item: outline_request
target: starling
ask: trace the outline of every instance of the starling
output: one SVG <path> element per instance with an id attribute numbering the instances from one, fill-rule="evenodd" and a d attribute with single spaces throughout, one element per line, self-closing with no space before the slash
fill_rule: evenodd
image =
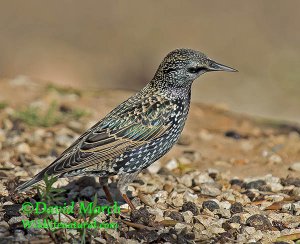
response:
<path id="1" fill-rule="evenodd" d="M 52 176 L 64 177 L 85 175 L 99 177 L 105 193 L 109 201 L 113 201 L 107 187 L 108 177 L 114 175 L 119 175 L 118 187 L 124 199 L 133 210 L 135 208 L 126 194 L 128 184 L 133 181 L 137 174 L 167 153 L 177 141 L 183 129 L 189 111 L 191 94 L 191 87 L 194 80 L 204 73 L 211 71 L 227 71 L 234 72 L 238 70 L 218 63 L 209 58 L 204 53 L 189 49 L 176 49 L 168 54 L 163 60 L 151 81 L 141 90 L 115 108 L 111 112 L 83 134 L 53 162 L 30 180 L 17 187 L 16 191 L 23 191 L 42 180 L 45 174 Z"/>

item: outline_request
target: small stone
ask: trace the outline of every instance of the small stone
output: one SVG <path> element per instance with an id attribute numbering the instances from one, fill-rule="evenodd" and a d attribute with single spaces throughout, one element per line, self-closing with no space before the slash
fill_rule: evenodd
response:
<path id="1" fill-rule="evenodd" d="M 250 216 L 246 221 L 246 225 L 253 227 L 258 230 L 271 230 L 272 226 L 269 220 L 265 216 L 258 214 L 257 214 Z"/>
<path id="2" fill-rule="evenodd" d="M 228 162 L 219 160 L 220 161 L 216 161 L 213 163 L 215 166 L 224 167 L 232 167 L 232 164 Z"/>
<path id="3" fill-rule="evenodd" d="M 290 170 L 300 172 L 300 162 L 296 162 L 292 164 L 289 168 Z"/>
<path id="4" fill-rule="evenodd" d="M 148 167 L 147 170 L 152 174 L 157 174 L 161 168 L 162 167 L 160 161 L 157 161 L 155 162 Z"/>
<path id="5" fill-rule="evenodd" d="M 199 138 L 204 141 L 208 141 L 212 140 L 214 136 L 211 133 L 204 129 L 202 129 L 199 134 Z"/>
<path id="6" fill-rule="evenodd" d="M 224 133 L 225 137 L 229 137 L 234 139 L 237 140 L 244 138 L 244 136 L 243 136 L 237 132 L 232 130 L 228 130 L 230 131 L 227 131 Z"/>
<path id="7" fill-rule="evenodd" d="M 23 220 L 28 220 L 28 218 L 26 216 L 22 215 L 21 216 L 13 217 L 8 221 L 8 224 L 11 225 L 18 223 L 19 223 Z"/>
<path id="8" fill-rule="evenodd" d="M 180 231 L 187 227 L 187 225 L 183 223 L 178 223 L 174 226 L 175 230 Z"/>
<path id="9" fill-rule="evenodd" d="M 244 186 L 245 189 L 259 189 L 259 187 L 266 185 L 266 182 L 263 180 L 255 180 L 257 181 L 252 181 L 248 183 L 245 183 Z"/>
<path id="10" fill-rule="evenodd" d="M 220 195 L 221 193 L 220 189 L 218 189 L 218 185 L 215 183 L 204 183 L 206 184 L 201 184 L 201 194 L 209 196 L 213 196 L 214 197 Z"/>
<path id="11" fill-rule="evenodd" d="M 67 186 L 69 184 L 69 180 L 66 178 L 60 178 L 51 186 L 55 188 L 60 188 L 64 186 Z"/>
<path id="12" fill-rule="evenodd" d="M 17 151 L 17 152 L 21 154 L 21 153 L 26 154 L 30 154 L 31 152 L 29 145 L 26 143 L 22 143 L 20 144 L 16 147 Z"/>
<path id="13" fill-rule="evenodd" d="M 174 186 L 170 184 L 165 184 L 163 187 L 163 188 L 167 193 L 171 193 L 174 188 Z"/>
<path id="14" fill-rule="evenodd" d="M 300 187 L 295 187 L 292 192 L 293 196 L 300 196 Z"/>
<path id="15" fill-rule="evenodd" d="M 239 223 L 240 225 L 241 221 L 241 217 L 239 215 L 235 215 L 231 217 L 228 221 L 230 223 Z"/>
<path id="16" fill-rule="evenodd" d="M 283 188 L 283 186 L 279 183 L 273 183 L 269 184 L 269 186 L 270 187 L 272 192 L 278 192 L 282 190 Z"/>
<path id="17" fill-rule="evenodd" d="M 93 196 L 94 196 L 95 192 L 96 192 L 94 188 L 95 187 L 89 186 L 88 186 L 84 188 L 80 191 L 80 195 L 83 197 L 85 197 L 89 198 Z"/>
<path id="18" fill-rule="evenodd" d="M 3 221 L 1 221 L 0 224 L 0 238 L 2 238 L 6 237 L 10 235 L 9 228 L 9 226 L 7 222 Z"/>
<path id="19" fill-rule="evenodd" d="M 284 186 L 295 185 L 293 186 L 300 187 L 300 178 L 294 178 L 290 177 L 292 178 L 281 179 L 281 184 Z"/>
<path id="20" fill-rule="evenodd" d="M 186 211 L 182 213 L 182 215 L 184 219 L 185 222 L 188 223 L 192 223 L 193 217 L 194 214 L 190 211 Z"/>
<path id="21" fill-rule="evenodd" d="M 14 78 L 10 80 L 9 79 L 9 84 L 12 86 L 27 86 L 33 83 L 32 82 L 32 81 L 28 76 L 24 75 L 19 75 Z"/>
<path id="22" fill-rule="evenodd" d="M 163 215 L 164 217 L 164 213 L 161 209 L 157 208 L 149 208 L 148 211 L 149 213 L 155 216 L 155 221 L 158 222 L 164 220 Z"/>
<path id="23" fill-rule="evenodd" d="M 177 142 L 178 145 L 187 146 L 191 144 L 191 138 L 189 136 L 185 135 L 182 134 L 179 138 Z"/>
<path id="24" fill-rule="evenodd" d="M 191 187 L 192 185 L 192 177 L 188 174 L 183 175 L 182 177 L 178 178 L 178 181 L 187 187 Z"/>
<path id="25" fill-rule="evenodd" d="M 238 229 L 240 229 L 241 225 L 238 223 L 230 223 L 231 228 Z"/>
<path id="26" fill-rule="evenodd" d="M 143 193 L 139 194 L 139 197 L 141 201 L 147 205 L 152 207 L 156 205 L 156 203 L 153 198 L 150 194 L 141 194 Z"/>
<path id="27" fill-rule="evenodd" d="M 279 155 L 275 154 L 272 154 L 269 158 L 269 160 L 268 158 L 269 163 L 274 164 L 278 164 L 282 163 L 282 159 Z"/>
<path id="28" fill-rule="evenodd" d="M 184 154 L 180 157 L 179 163 L 180 161 L 180 164 L 184 165 L 188 165 L 192 163 L 193 162 L 197 161 L 201 158 L 201 154 L 200 156 L 199 152 L 192 150 L 186 150 L 182 153 Z"/>
<path id="29" fill-rule="evenodd" d="M 159 191 L 157 192 L 152 196 L 155 202 L 158 203 L 165 203 L 167 198 L 168 198 L 168 192 L 166 191 Z"/>
<path id="30" fill-rule="evenodd" d="M 198 175 L 197 174 L 194 178 L 194 181 L 196 185 L 200 185 L 204 183 L 214 183 L 214 180 L 210 177 L 208 173 L 203 173 Z"/>
<path id="31" fill-rule="evenodd" d="M 183 196 L 184 201 L 191 202 L 189 201 L 193 202 L 197 200 L 198 198 L 199 197 L 195 194 L 190 193 L 192 192 L 186 191 L 185 192 Z"/>
<path id="32" fill-rule="evenodd" d="M 4 130 L 2 129 L 0 129 L 0 142 L 4 142 L 6 139 L 6 134 Z"/>
<path id="33" fill-rule="evenodd" d="M 232 181 L 231 179 L 229 183 L 232 185 L 236 185 L 241 186 L 243 185 L 243 181 L 239 179 L 232 179 Z"/>
<path id="34" fill-rule="evenodd" d="M 246 152 L 253 150 L 254 146 L 250 141 L 243 140 L 240 145 L 241 149 Z"/>
<path id="35" fill-rule="evenodd" d="M 199 212 L 197 206 L 194 202 L 187 202 L 183 204 L 182 208 L 182 212 L 189 211 L 193 213 L 194 215 L 198 215 Z"/>
<path id="36" fill-rule="evenodd" d="M 181 207 L 183 204 L 183 194 L 177 194 L 173 200 L 172 198 L 172 202 L 175 207 Z"/>
<path id="37" fill-rule="evenodd" d="M 14 236 L 16 241 L 19 242 L 26 242 L 27 240 L 24 235 L 24 231 L 20 229 L 16 229 L 14 232 Z"/>
<path id="38" fill-rule="evenodd" d="M 237 202 L 236 202 L 232 204 L 230 208 L 230 212 L 233 214 L 239 213 L 243 212 L 243 205 L 241 203 Z"/>
<path id="39" fill-rule="evenodd" d="M 76 132 L 81 133 L 83 129 L 83 127 L 81 123 L 77 121 L 71 120 L 73 121 L 71 121 L 68 123 L 68 127 L 72 130 Z"/>
<path id="40" fill-rule="evenodd" d="M 205 200 L 202 204 L 202 207 L 203 209 L 206 208 L 211 211 L 213 211 L 217 209 L 220 209 L 219 205 L 214 201 L 210 200 L 206 201 Z"/>
<path id="41" fill-rule="evenodd" d="M 2 162 L 6 162 L 10 160 L 10 153 L 6 151 L 0 151 L 0 164 Z"/>
<path id="42" fill-rule="evenodd" d="M 167 217 L 169 217 L 174 220 L 176 220 L 180 222 L 184 222 L 184 219 L 182 214 L 178 212 L 174 211 L 171 211 Z"/>
<path id="43" fill-rule="evenodd" d="M 23 177 L 27 177 L 28 176 L 28 172 L 23 169 L 24 168 L 16 167 L 17 173 L 16 171 L 14 175 L 17 177 L 18 176 Z"/>
<path id="44" fill-rule="evenodd" d="M 130 218 L 133 223 L 135 223 L 147 225 L 155 219 L 155 216 L 152 214 L 150 214 L 146 207 L 144 207 L 137 210 L 133 210 L 130 215 Z"/>
<path id="45" fill-rule="evenodd" d="M 223 201 L 218 203 L 221 209 L 222 208 L 228 210 L 231 208 L 231 203 L 227 201 Z"/>
<path id="46" fill-rule="evenodd" d="M 58 146 L 67 147 L 68 147 L 73 143 L 74 139 L 68 135 L 64 134 L 61 134 L 56 136 L 56 141 Z"/>
<path id="47" fill-rule="evenodd" d="M 175 169 L 178 168 L 178 163 L 176 159 L 173 159 L 171 160 L 167 163 L 165 167 L 169 170 L 170 170 L 170 171 Z"/>

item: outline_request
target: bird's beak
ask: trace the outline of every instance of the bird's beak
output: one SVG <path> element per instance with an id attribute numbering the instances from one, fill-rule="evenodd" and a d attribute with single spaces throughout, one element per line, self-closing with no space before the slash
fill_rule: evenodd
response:
<path id="1" fill-rule="evenodd" d="M 237 72 L 239 71 L 228 66 L 221 64 L 209 59 L 208 66 L 209 71 L 220 71 L 233 72 Z"/>

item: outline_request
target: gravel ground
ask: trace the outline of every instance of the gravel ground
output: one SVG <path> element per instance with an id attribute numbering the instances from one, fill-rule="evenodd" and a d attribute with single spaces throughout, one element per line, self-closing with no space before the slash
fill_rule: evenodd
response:
<path id="1" fill-rule="evenodd" d="M 37 219 L 37 216 L 20 213 L 21 206 L 25 202 L 35 203 L 43 198 L 34 190 L 24 194 L 15 194 L 14 190 L 17 185 L 30 178 L 51 162 L 85 130 L 95 118 L 93 110 L 86 113 L 74 109 L 74 100 L 77 106 L 83 98 L 75 92 L 54 91 L 48 91 L 41 97 L 32 99 L 30 104 L 43 109 L 37 120 L 35 111 L 18 112 L 21 105 L 2 105 L 0 112 L 0 243 L 20 242 L 43 243 L 80 243 L 83 235 L 88 243 L 299 243 L 300 237 L 300 136 L 298 128 L 291 125 L 260 127 L 248 118 L 241 120 L 240 116 L 219 114 L 218 109 L 204 106 L 197 110 L 192 108 L 192 117 L 187 128 L 172 152 L 140 174 L 136 180 L 129 187 L 130 197 L 138 210 L 130 211 L 116 189 L 117 176 L 110 179 L 110 188 L 114 198 L 121 207 L 121 213 L 113 216 L 101 214 L 90 218 L 99 222 L 118 222 L 118 229 L 88 229 L 84 232 L 74 229 L 50 231 L 46 229 L 24 228 L 21 221 Z M 98 205 L 108 204 L 100 185 L 93 177 L 61 179 L 53 185 L 64 190 L 48 201 L 63 204 L 77 203 L 84 200 L 92 202 L 96 193 Z M 66 222 L 87 219 L 76 212 L 71 214 L 44 215 L 41 217 Z M 199 120 L 204 117 L 208 118 L 207 124 L 199 124 L 193 114 L 198 113 Z M 221 125 L 212 121 L 213 113 Z M 51 102 L 54 96 L 58 104 L 54 106 Z"/>

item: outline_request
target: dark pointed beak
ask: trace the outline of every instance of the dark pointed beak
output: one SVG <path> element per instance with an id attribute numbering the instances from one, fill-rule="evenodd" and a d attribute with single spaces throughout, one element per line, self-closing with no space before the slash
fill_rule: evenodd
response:
<path id="1" fill-rule="evenodd" d="M 209 60 L 208 65 L 209 71 L 220 71 L 233 72 L 237 72 L 239 71 L 230 67 L 216 62 L 212 60 Z"/>

